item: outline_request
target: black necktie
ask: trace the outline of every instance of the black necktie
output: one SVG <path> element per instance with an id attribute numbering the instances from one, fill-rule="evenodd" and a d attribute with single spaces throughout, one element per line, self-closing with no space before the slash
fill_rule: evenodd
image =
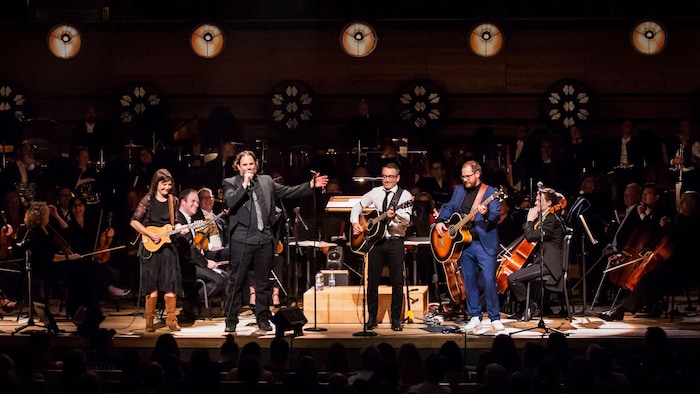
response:
<path id="1" fill-rule="evenodd" d="M 386 212 L 388 207 L 389 197 L 391 190 L 385 190 L 386 195 L 383 201 L 383 205 L 382 212 Z"/>

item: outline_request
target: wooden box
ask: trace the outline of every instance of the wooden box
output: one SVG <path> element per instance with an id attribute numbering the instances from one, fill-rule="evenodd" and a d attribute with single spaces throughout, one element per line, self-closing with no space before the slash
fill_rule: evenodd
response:
<path id="1" fill-rule="evenodd" d="M 303 296 L 303 311 L 310 324 L 314 322 L 326 324 L 331 323 L 362 323 L 363 297 L 361 286 L 337 286 L 332 288 L 326 287 L 321 291 L 316 292 L 316 300 L 314 306 L 314 288 L 308 289 Z M 411 302 L 410 308 L 414 318 L 422 318 L 427 313 L 428 303 L 428 286 L 408 285 Z M 379 301 L 377 317 L 378 323 L 390 323 L 391 287 L 387 285 L 379 285 Z M 406 288 L 403 287 L 403 308 L 401 319 L 405 319 L 406 305 Z M 316 316 L 313 311 L 317 311 Z"/>

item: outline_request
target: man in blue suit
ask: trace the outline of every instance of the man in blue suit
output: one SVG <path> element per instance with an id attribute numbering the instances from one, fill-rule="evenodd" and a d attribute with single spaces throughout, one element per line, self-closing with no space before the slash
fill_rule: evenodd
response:
<path id="1" fill-rule="evenodd" d="M 466 332 L 471 332 L 481 326 L 482 315 L 478 283 L 483 284 L 484 296 L 487 306 L 488 317 L 494 330 L 501 331 L 505 329 L 500 319 L 498 292 L 495 279 L 497 253 L 499 249 L 499 241 L 496 223 L 498 222 L 500 209 L 500 199 L 494 198 L 487 206 L 481 203 L 496 192 L 494 187 L 482 184 L 481 179 L 481 165 L 475 161 L 471 160 L 463 164 L 461 171 L 462 186 L 457 186 L 449 202 L 443 205 L 436 223 L 435 229 L 440 237 L 448 230 L 447 222 L 453 213 L 469 214 L 473 209 L 476 213 L 468 231 L 472 238 L 471 242 L 462 244 L 463 249 L 458 262 L 466 289 L 467 299 L 467 309 L 470 319 L 464 328 Z M 479 282 L 478 274 L 483 276 Z"/>

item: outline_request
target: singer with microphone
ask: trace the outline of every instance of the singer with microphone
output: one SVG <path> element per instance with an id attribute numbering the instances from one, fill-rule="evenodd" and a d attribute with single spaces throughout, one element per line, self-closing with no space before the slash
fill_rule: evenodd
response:
<path id="1" fill-rule="evenodd" d="M 511 318 L 527 321 L 533 316 L 537 314 L 538 304 L 530 299 L 530 311 L 525 310 L 527 291 L 527 283 L 534 280 L 540 280 L 540 275 L 552 277 L 544 284 L 548 288 L 557 290 L 564 285 L 561 280 L 563 276 L 562 259 L 562 246 L 565 234 L 565 227 L 555 208 L 559 201 L 559 197 L 553 189 L 544 187 L 541 181 L 537 185 L 539 190 L 535 199 L 535 206 L 528 211 L 526 222 L 523 226 L 525 240 L 529 242 L 538 242 L 536 249 L 530 255 L 532 260 L 525 266 L 508 276 L 508 282 L 509 288 L 518 303 L 518 307 L 515 314 Z M 543 256 L 544 264 L 541 268 L 541 256 Z"/>
<path id="2" fill-rule="evenodd" d="M 242 305 L 242 292 L 248 270 L 254 270 L 256 290 L 256 305 L 255 310 L 258 327 L 262 331 L 272 331 L 270 321 L 272 314 L 269 308 L 272 284 L 269 280 L 269 273 L 273 266 L 274 247 L 277 243 L 272 228 L 275 218 L 275 200 L 280 199 L 292 199 L 312 195 L 314 188 L 325 187 L 328 181 L 327 175 L 314 174 L 311 180 L 295 186 L 279 185 L 268 175 L 258 175 L 259 165 L 255 153 L 251 151 L 242 151 L 235 157 L 234 166 L 239 174 L 223 180 L 224 202 L 229 209 L 230 265 L 230 274 L 226 289 L 227 306 L 225 332 L 235 332 L 238 321 L 238 313 Z"/>

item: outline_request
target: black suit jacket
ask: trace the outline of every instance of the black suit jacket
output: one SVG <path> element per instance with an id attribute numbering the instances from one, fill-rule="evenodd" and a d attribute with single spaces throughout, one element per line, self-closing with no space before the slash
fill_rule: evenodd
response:
<path id="1" fill-rule="evenodd" d="M 187 263 L 198 265 L 203 268 L 207 268 L 207 260 L 197 247 L 193 246 L 193 236 L 191 232 L 186 233 L 188 234 L 178 234 L 177 239 L 177 245 L 180 258 L 181 266 Z M 187 224 L 187 220 L 184 214 L 179 209 L 177 212 L 177 222 L 183 224 Z M 192 217 L 192 221 L 203 220 L 203 215 L 200 219 L 196 215 Z"/>
<path id="2" fill-rule="evenodd" d="M 308 182 L 293 186 L 281 185 L 277 183 L 268 175 L 256 175 L 254 182 L 258 182 L 261 193 L 261 197 L 267 210 L 263 215 L 267 225 L 272 228 L 275 218 L 275 201 L 279 198 L 288 199 L 299 198 L 312 195 L 313 191 Z M 227 207 L 230 208 L 228 229 L 229 233 L 229 237 L 239 224 L 247 225 L 246 220 L 252 216 L 246 204 L 252 194 L 246 189 L 242 187 L 242 181 L 243 179 L 241 175 L 236 175 L 232 177 L 224 179 L 222 186 L 224 193 L 224 201 Z M 276 234 L 273 234 L 276 243 Z"/>
<path id="3" fill-rule="evenodd" d="M 533 252 L 535 262 L 539 262 L 542 254 L 544 257 L 544 264 L 549 270 L 553 278 L 558 283 L 563 274 L 562 263 L 562 247 L 565 231 L 563 224 L 556 214 L 550 214 L 545 217 L 541 226 L 534 227 L 534 222 L 528 221 L 523 225 L 525 239 L 529 242 L 538 242 L 538 246 Z M 542 232 L 544 232 L 544 237 L 542 238 Z"/>

